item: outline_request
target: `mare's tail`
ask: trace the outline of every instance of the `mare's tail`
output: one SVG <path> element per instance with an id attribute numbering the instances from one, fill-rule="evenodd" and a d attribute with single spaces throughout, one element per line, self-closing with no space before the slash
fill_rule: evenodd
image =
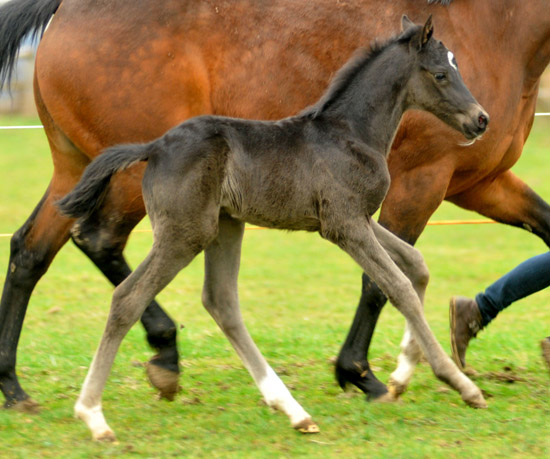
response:
<path id="1" fill-rule="evenodd" d="M 3 87 L 5 82 L 10 83 L 11 76 L 17 61 L 18 51 L 25 37 L 29 36 L 34 39 L 41 36 L 45 29 L 51 17 L 56 11 L 61 3 L 61 0 L 12 0 L 0 6 L 0 89 Z"/>
<path id="2" fill-rule="evenodd" d="M 111 177 L 117 172 L 126 169 L 137 162 L 142 161 L 147 161 L 152 151 L 149 144 L 129 144 L 125 145 L 120 145 L 109 148 L 103 153 L 92 161 L 86 168 L 78 184 L 64 197 L 55 203 L 65 215 L 75 218 L 90 216 L 94 210 L 100 206 L 103 201 L 106 194 Z"/>

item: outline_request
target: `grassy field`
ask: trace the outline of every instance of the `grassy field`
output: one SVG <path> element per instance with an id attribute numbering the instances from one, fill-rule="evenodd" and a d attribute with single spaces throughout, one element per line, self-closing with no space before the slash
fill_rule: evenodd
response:
<path id="1" fill-rule="evenodd" d="M 316 235 L 251 229 L 246 232 L 240 280 L 240 297 L 247 326 L 263 353 L 294 394 L 322 428 L 320 435 L 304 436 L 292 431 L 285 416 L 268 409 L 229 344 L 201 306 L 202 256 L 193 262 L 160 296 L 161 303 L 183 328 L 178 332 L 182 368 L 182 390 L 174 402 L 158 401 L 145 379 L 142 364 L 151 356 L 140 325 L 133 328 L 123 344 L 104 394 L 104 413 L 120 439 L 116 444 L 94 444 L 84 424 L 72 418 L 72 408 L 105 324 L 112 287 L 72 243 L 63 248 L 33 294 L 19 346 L 18 372 L 24 388 L 43 406 L 40 414 L 33 416 L 0 409 L 0 457 L 142 457 L 363 457 L 547 457 L 550 453 L 550 378 L 540 356 L 539 341 L 550 333 L 550 292 L 543 291 L 521 301 L 506 310 L 470 347 L 467 361 L 479 371 L 474 381 L 486 392 L 489 409 L 478 411 L 466 407 L 455 393 L 435 379 L 426 363 L 420 364 L 401 403 L 387 405 L 366 403 L 362 394 L 353 390 L 343 394 L 334 381 L 331 359 L 336 356 L 350 324 L 360 291 L 360 270 L 348 257 Z M 448 299 L 453 294 L 473 295 L 524 259 L 547 249 L 540 240 L 520 230 L 499 225 L 428 226 L 418 244 L 432 272 L 426 300 L 426 317 L 444 348 L 449 353 L 448 326 Z M 52 172 L 46 139 L 41 130 L 0 131 L 0 233 L 12 233 L 25 221 L 46 188 Z M 546 171 L 550 169 L 550 120 L 538 118 L 524 154 L 514 171 L 544 197 L 550 200 L 550 182 Z M 371 348 L 370 360 L 379 378 L 385 382 L 394 368 L 405 320 L 392 308 L 384 308 Z M 126 253 L 133 267 L 146 255 L 152 239 L 148 231 L 134 231 Z M 444 203 L 432 220 L 481 218 Z M 9 252 L 9 236 L 0 238 L 1 273 L 6 271 Z M 1 119 L 0 124 L 33 123 L 37 120 Z M 143 222 L 138 229 L 147 230 L 149 222 Z"/>

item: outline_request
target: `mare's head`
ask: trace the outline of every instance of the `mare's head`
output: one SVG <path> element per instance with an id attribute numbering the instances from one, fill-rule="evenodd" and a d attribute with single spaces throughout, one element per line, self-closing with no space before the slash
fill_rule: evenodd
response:
<path id="1" fill-rule="evenodd" d="M 404 34 L 410 36 L 409 49 L 413 62 L 413 69 L 408 84 L 408 105 L 412 108 L 418 108 L 432 113 L 451 127 L 459 131 L 469 140 L 476 139 L 484 133 L 490 120 L 488 114 L 472 95 L 460 75 L 454 55 L 439 41 L 433 38 L 433 28 L 432 21 L 430 16 L 424 26 L 414 24 L 404 15 L 401 22 Z"/>

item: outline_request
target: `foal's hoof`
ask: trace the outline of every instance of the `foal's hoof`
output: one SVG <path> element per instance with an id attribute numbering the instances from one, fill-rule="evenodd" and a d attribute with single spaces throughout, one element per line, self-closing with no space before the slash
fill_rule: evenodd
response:
<path id="1" fill-rule="evenodd" d="M 40 405 L 30 398 L 25 400 L 14 403 L 7 406 L 9 408 L 23 413 L 30 414 L 38 414 L 40 411 Z"/>
<path id="2" fill-rule="evenodd" d="M 466 399 L 464 399 L 465 403 L 469 406 L 478 409 L 484 409 L 488 408 L 488 406 L 485 400 L 481 394 L 481 393 L 474 397 Z"/>
<path id="3" fill-rule="evenodd" d="M 310 419 L 306 419 L 293 426 L 295 430 L 296 430 L 304 434 L 313 434 L 318 433 L 321 431 L 320 430 L 316 423 L 314 422 Z"/>
<path id="4" fill-rule="evenodd" d="M 388 392 L 376 398 L 371 398 L 370 401 L 374 403 L 394 403 L 398 401 L 398 396 L 394 394 L 391 390 L 388 390 Z"/>
<path id="5" fill-rule="evenodd" d="M 116 437 L 113 431 L 111 430 L 106 430 L 98 434 L 94 434 L 93 437 L 94 441 L 110 443 L 112 443 L 116 442 Z"/>
<path id="6" fill-rule="evenodd" d="M 388 390 L 388 394 L 386 394 L 394 400 L 392 401 L 397 401 L 400 396 L 404 393 L 407 387 L 406 385 L 398 382 L 393 379 L 390 378 L 390 379 L 387 385 Z"/>
<path id="7" fill-rule="evenodd" d="M 146 368 L 146 372 L 149 380 L 153 386 L 159 390 L 159 396 L 172 402 L 180 388 L 179 383 L 179 373 L 166 369 L 147 361 Z"/>

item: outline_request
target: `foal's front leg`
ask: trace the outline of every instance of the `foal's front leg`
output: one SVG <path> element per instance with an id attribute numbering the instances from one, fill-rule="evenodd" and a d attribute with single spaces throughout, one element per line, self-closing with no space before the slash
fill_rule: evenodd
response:
<path id="1" fill-rule="evenodd" d="M 436 376 L 459 392 L 466 403 L 474 407 L 487 407 L 479 388 L 461 372 L 445 353 L 428 326 L 424 316 L 420 298 L 413 288 L 410 281 L 396 265 L 377 239 L 371 226 L 371 222 L 361 220 L 349 224 L 344 233 L 340 232 L 330 232 L 326 234 L 338 234 L 337 244 L 350 255 L 377 284 L 396 308 L 404 315 L 412 332 L 431 366 Z"/>
<path id="2" fill-rule="evenodd" d="M 229 340 L 253 378 L 268 405 L 285 413 L 289 418 L 292 426 L 303 433 L 318 433 L 319 429 L 310 416 L 293 397 L 287 388 L 266 361 L 249 334 L 244 324 L 240 311 L 237 285 L 244 224 L 228 217 L 221 217 L 219 223 L 218 238 L 205 249 L 205 279 L 203 291 L 203 304 L 215 320 Z"/>
<path id="3" fill-rule="evenodd" d="M 412 246 L 398 237 L 378 223 L 374 219 L 371 223 L 375 236 L 394 262 L 410 281 L 420 300 L 423 308 L 425 293 L 429 279 L 429 271 L 420 252 Z M 398 357 L 398 366 L 391 375 L 388 384 L 389 395 L 381 397 L 380 401 L 396 399 L 406 390 L 416 366 L 420 360 L 422 352 L 407 322 L 402 340 L 400 344 L 401 351 Z"/>

